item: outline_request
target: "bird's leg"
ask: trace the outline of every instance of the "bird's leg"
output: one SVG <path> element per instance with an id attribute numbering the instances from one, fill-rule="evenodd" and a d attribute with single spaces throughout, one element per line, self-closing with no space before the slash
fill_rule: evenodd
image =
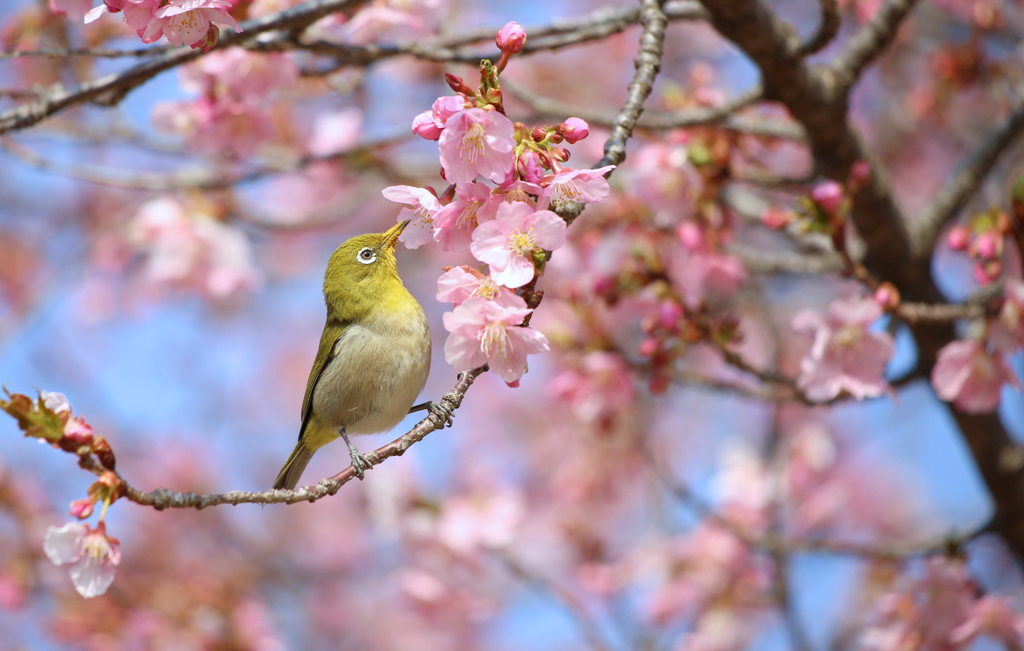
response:
<path id="1" fill-rule="evenodd" d="M 428 411 L 443 418 L 446 426 L 451 427 L 453 424 L 453 412 L 442 402 L 432 401 L 428 401 L 411 407 L 409 411 L 410 414 L 420 411 Z"/>
<path id="2" fill-rule="evenodd" d="M 344 440 L 348 447 L 352 466 L 356 475 L 360 480 L 364 480 L 364 471 L 369 469 L 373 466 L 366 457 L 358 451 L 358 450 L 350 440 L 344 427 L 339 427 L 338 431 L 340 435 Z"/>

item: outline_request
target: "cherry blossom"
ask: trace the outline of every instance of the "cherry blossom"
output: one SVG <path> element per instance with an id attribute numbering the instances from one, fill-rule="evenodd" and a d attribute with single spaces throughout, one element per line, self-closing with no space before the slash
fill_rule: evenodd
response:
<path id="1" fill-rule="evenodd" d="M 92 0 L 49 0 L 49 6 L 51 11 L 57 14 L 66 15 L 69 19 L 77 22 L 82 21 L 92 8 Z"/>
<path id="2" fill-rule="evenodd" d="M 815 311 L 799 312 L 792 321 L 793 331 L 813 337 L 813 344 L 801 361 L 801 372 L 796 384 L 811 400 L 822 402 L 836 398 L 844 390 L 859 400 L 882 395 L 888 386 L 883 376 L 886 364 L 894 352 L 894 340 L 886 333 L 868 331 L 869 326 L 880 318 L 883 309 L 870 298 L 849 298 L 832 301 L 827 316 Z"/>
<path id="3" fill-rule="evenodd" d="M 480 222 L 480 209 L 491 196 L 490 188 L 482 183 L 473 183 L 457 186 L 455 200 L 440 209 L 434 217 L 435 228 L 434 238 L 445 251 L 465 251 L 469 249 L 473 234 Z"/>
<path id="4" fill-rule="evenodd" d="M 527 36 L 525 29 L 516 22 L 509 22 L 498 31 L 495 38 L 495 43 L 500 50 L 513 54 L 521 52 L 525 44 Z"/>
<path id="5" fill-rule="evenodd" d="M 958 645 L 969 645 L 978 635 L 985 635 L 1012 647 L 1018 647 L 1024 637 L 1024 616 L 1012 608 L 1008 599 L 1002 597 L 984 596 L 972 605 L 967 620 L 951 632 L 949 641 Z"/>
<path id="6" fill-rule="evenodd" d="M 414 133 L 427 140 L 438 140 L 447 122 L 448 118 L 467 107 L 465 98 L 459 94 L 455 96 L 442 96 L 435 101 L 431 110 L 425 111 L 414 118 L 412 128 Z"/>
<path id="7" fill-rule="evenodd" d="M 620 355 L 603 351 L 592 351 L 584 356 L 577 369 L 566 370 L 552 378 L 548 386 L 554 394 L 567 401 L 574 415 L 584 422 L 591 422 L 611 416 L 629 406 L 634 398 L 634 387 L 628 366 Z"/>
<path id="8" fill-rule="evenodd" d="M 314 124 L 312 134 L 309 141 L 308 150 L 312 155 L 324 157 L 334 155 L 348 151 L 357 144 L 360 135 L 362 119 L 362 113 L 358 109 L 350 108 L 339 112 L 319 115 Z"/>
<path id="9" fill-rule="evenodd" d="M 452 302 L 457 306 L 474 297 L 478 297 L 490 300 L 494 300 L 504 307 L 523 309 L 527 307 L 525 301 L 508 288 L 498 285 L 488 276 L 475 269 L 464 266 L 450 268 L 438 278 L 438 289 L 437 300 L 444 302 Z"/>
<path id="10" fill-rule="evenodd" d="M 448 118 L 439 140 L 440 160 L 447 180 L 452 183 L 463 184 L 473 182 L 479 175 L 497 183 L 503 181 L 509 173 L 514 163 L 513 149 L 515 145 L 513 124 L 508 118 L 494 110 L 487 111 L 477 108 L 470 108 L 458 112 Z"/>
<path id="11" fill-rule="evenodd" d="M 589 126 L 587 122 L 580 118 L 570 117 L 563 122 L 559 131 L 568 143 L 573 144 L 586 138 L 589 134 Z"/>
<path id="12" fill-rule="evenodd" d="M 412 220 L 399 237 L 399 241 L 403 242 L 407 248 L 414 249 L 433 240 L 435 227 L 434 218 L 441 207 L 437 198 L 430 190 L 405 185 L 385 188 L 381 193 L 385 198 L 394 202 L 408 204 L 414 208 L 403 208 L 399 213 L 396 221 L 401 222 L 407 219 Z"/>
<path id="13" fill-rule="evenodd" d="M 75 588 L 83 597 L 90 598 L 104 594 L 112 582 L 121 559 L 119 541 L 106 535 L 105 525 L 102 521 L 94 531 L 87 524 L 71 523 L 59 528 L 49 526 L 43 546 L 44 551 L 51 562 L 57 565 L 71 564 L 70 575 Z"/>
<path id="14" fill-rule="evenodd" d="M 454 551 L 465 554 L 481 549 L 503 548 L 512 543 L 525 514 L 525 505 L 521 495 L 514 491 L 487 492 L 449 498 L 444 504 L 437 526 L 437 534 L 440 541 Z"/>
<path id="15" fill-rule="evenodd" d="M 571 202 L 588 203 L 597 203 L 607 198 L 611 191 L 607 181 L 603 176 L 615 168 L 614 164 L 594 169 L 579 169 L 565 168 L 543 183 L 544 191 L 538 200 L 538 208 L 544 210 L 550 207 L 557 211 L 563 209 Z"/>
<path id="16" fill-rule="evenodd" d="M 227 10 L 233 5 L 227 0 L 125 0 L 124 4 L 108 2 L 103 6 L 95 8 L 84 17 L 87 23 L 97 19 L 102 13 L 123 10 L 129 26 L 137 30 L 144 43 L 152 43 L 165 36 L 171 45 L 209 48 L 217 41 L 209 32 L 217 30 L 215 23 L 231 26 L 236 32 L 241 30 Z"/>
<path id="17" fill-rule="evenodd" d="M 949 343 L 939 350 L 936 363 L 931 373 L 931 382 L 939 398 L 953 403 L 956 408 L 967 413 L 985 413 L 993 411 L 999 405 L 1001 387 L 1006 383 L 1020 390 L 1021 383 L 998 350 L 990 350 L 979 340 L 958 340 Z"/>
<path id="18" fill-rule="evenodd" d="M 450 334 L 445 345 L 445 360 L 459 370 L 476 368 L 486 363 L 490 365 L 490 369 L 508 383 L 516 382 L 527 370 L 527 355 L 548 352 L 549 346 L 546 337 L 537 331 L 520 325 L 532 309 L 508 307 L 487 299 L 476 297 L 468 300 L 443 316 L 444 327 Z"/>
<path id="19" fill-rule="evenodd" d="M 554 213 L 546 210 L 534 211 L 527 203 L 517 202 L 512 204 L 503 203 L 498 207 L 496 220 L 480 225 L 474 233 L 471 248 L 474 257 L 490 266 L 491 277 L 498 283 L 510 287 L 519 287 L 529 282 L 535 274 L 533 252 L 541 250 L 556 250 L 565 243 L 566 223 Z"/>

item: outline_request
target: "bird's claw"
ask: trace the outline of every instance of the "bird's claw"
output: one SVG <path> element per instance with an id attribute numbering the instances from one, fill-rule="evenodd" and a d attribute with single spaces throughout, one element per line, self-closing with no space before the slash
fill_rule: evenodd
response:
<path id="1" fill-rule="evenodd" d="M 444 426 L 449 427 L 453 426 L 454 419 L 452 410 L 442 401 L 431 401 L 429 408 L 429 412 L 438 416 L 442 419 Z"/>
<path id="2" fill-rule="evenodd" d="M 363 480 L 365 471 L 370 469 L 372 465 L 367 458 L 356 449 L 354 445 L 350 445 L 349 448 L 351 462 L 354 472 L 358 479 Z"/>

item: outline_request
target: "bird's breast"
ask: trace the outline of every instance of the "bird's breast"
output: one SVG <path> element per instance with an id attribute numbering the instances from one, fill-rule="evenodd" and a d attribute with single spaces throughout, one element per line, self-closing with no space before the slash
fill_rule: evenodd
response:
<path id="1" fill-rule="evenodd" d="M 324 370 L 314 389 L 313 400 L 314 413 L 322 423 L 333 428 L 344 426 L 349 434 L 366 434 L 390 430 L 404 419 L 426 382 L 430 364 L 431 342 L 428 323 L 421 307 L 410 295 L 409 300 L 382 310 L 359 323 L 348 326 L 335 345 L 333 358 Z"/>

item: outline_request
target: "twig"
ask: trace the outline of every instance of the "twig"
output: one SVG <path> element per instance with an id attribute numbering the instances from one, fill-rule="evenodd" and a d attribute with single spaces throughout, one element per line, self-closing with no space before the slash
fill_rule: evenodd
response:
<path id="1" fill-rule="evenodd" d="M 658 0 L 640 0 L 640 20 L 644 28 L 641 38 L 640 51 L 634 62 L 636 72 L 627 90 L 627 99 L 614 121 L 609 138 L 604 147 L 604 156 L 596 166 L 619 165 L 625 160 L 626 154 L 625 150 L 626 142 L 631 136 L 637 121 L 644 109 L 643 105 L 653 88 L 655 78 L 660 70 L 667 19 Z"/>
<path id="2" fill-rule="evenodd" d="M 598 651 L 613 651 L 614 647 L 607 641 L 596 620 L 578 597 L 569 590 L 555 582 L 530 571 L 511 555 L 501 549 L 494 553 L 502 560 L 509 572 L 523 581 L 536 587 L 550 596 L 560 603 L 576 622 L 588 643 Z"/>
<path id="3" fill-rule="evenodd" d="M 1024 89 L 1018 91 L 1008 119 L 982 142 L 960 165 L 954 174 L 945 183 L 932 201 L 910 223 L 912 252 L 916 259 L 925 259 L 929 257 L 943 225 L 955 216 L 958 212 L 975 193 L 1000 156 L 1016 139 L 1024 128 Z"/>
<path id="4" fill-rule="evenodd" d="M 172 45 L 133 49 L 129 50 L 76 48 L 62 49 L 30 50 L 13 50 L 0 52 L 0 60 L 6 60 L 20 58 L 60 58 L 81 57 L 104 58 L 139 58 L 149 56 L 156 56 L 177 49 Z"/>
<path id="5" fill-rule="evenodd" d="M 356 476 L 351 466 L 342 471 L 313 485 L 290 490 L 274 490 L 259 492 L 233 491 L 220 494 L 181 493 L 161 488 L 150 492 L 142 491 L 126 483 L 126 499 L 144 506 L 151 506 L 158 510 L 169 509 L 198 509 L 225 504 L 293 504 L 299 502 L 312 502 L 337 493 L 340 488 Z M 402 455 L 410 447 L 434 431 L 445 428 L 446 420 L 442 414 L 432 412 L 408 432 L 389 443 L 364 455 L 372 467 L 378 465 L 388 458 Z M 477 377 L 487 370 L 487 366 L 459 373 L 457 383 L 453 389 L 443 396 L 440 402 L 452 413 L 459 408 L 466 393 Z M 81 462 L 84 467 L 102 475 L 103 468 L 90 457 L 83 457 Z"/>
<path id="6" fill-rule="evenodd" d="M 860 76 L 864 69 L 892 43 L 903 20 L 913 8 L 918 0 L 887 0 L 878 10 L 874 17 L 850 38 L 844 49 L 831 63 L 830 68 L 836 83 L 835 92 L 841 96 L 845 95 Z"/>
<path id="7" fill-rule="evenodd" d="M 802 44 L 798 52 L 802 56 L 808 56 L 824 49 L 835 37 L 838 33 L 840 25 L 840 16 L 836 0 L 818 0 L 821 12 L 821 21 L 815 34 L 809 40 Z"/>

